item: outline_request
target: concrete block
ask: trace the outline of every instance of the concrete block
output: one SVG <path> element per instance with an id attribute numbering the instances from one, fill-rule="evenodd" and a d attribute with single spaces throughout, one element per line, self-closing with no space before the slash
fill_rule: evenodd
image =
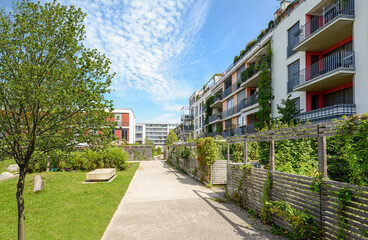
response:
<path id="1" fill-rule="evenodd" d="M 88 172 L 86 175 L 86 180 L 93 181 L 106 181 L 112 178 L 116 173 L 116 169 L 114 168 L 106 168 L 102 169 L 97 169 L 91 172 Z"/>

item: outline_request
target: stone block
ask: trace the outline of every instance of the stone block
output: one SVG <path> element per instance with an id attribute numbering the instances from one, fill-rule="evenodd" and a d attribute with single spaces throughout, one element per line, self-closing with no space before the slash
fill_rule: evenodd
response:
<path id="1" fill-rule="evenodd" d="M 41 192 L 44 186 L 44 185 L 41 175 L 36 175 L 34 178 L 34 193 L 39 192 Z"/>
<path id="2" fill-rule="evenodd" d="M 13 165 L 9 165 L 7 169 L 8 172 L 18 172 L 19 170 L 19 166 L 16 164 L 11 164 Z"/>
<path id="3" fill-rule="evenodd" d="M 0 174 L 0 180 L 5 180 L 13 178 L 15 176 L 11 173 L 7 172 L 4 172 Z"/>
<path id="4" fill-rule="evenodd" d="M 105 168 L 103 169 L 97 169 L 93 171 L 86 174 L 86 180 L 89 181 L 106 181 L 112 178 L 116 173 L 116 169 L 114 168 Z"/>

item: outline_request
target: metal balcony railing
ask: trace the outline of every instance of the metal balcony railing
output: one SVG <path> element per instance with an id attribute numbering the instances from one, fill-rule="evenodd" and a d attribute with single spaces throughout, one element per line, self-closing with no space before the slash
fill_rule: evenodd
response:
<path id="1" fill-rule="evenodd" d="M 232 115 L 236 113 L 237 113 L 237 105 L 236 105 L 233 107 L 223 111 L 222 113 L 222 117 L 223 119 Z"/>
<path id="2" fill-rule="evenodd" d="M 319 61 L 300 71 L 294 74 L 293 78 L 295 79 L 299 78 L 299 85 L 301 85 L 308 81 L 315 79 L 319 77 L 337 70 L 355 70 L 355 55 L 354 51 L 347 51 L 343 50 L 335 53 Z"/>
<path id="3" fill-rule="evenodd" d="M 216 115 L 211 115 L 209 118 L 209 123 L 213 122 L 219 119 L 221 119 L 221 114 L 214 114 Z"/>
<path id="4" fill-rule="evenodd" d="M 338 0 L 327 7 L 323 8 L 320 13 L 315 16 L 308 22 L 300 28 L 296 34 L 300 37 L 296 43 L 293 47 L 308 38 L 317 33 L 321 29 L 325 26 L 329 24 L 334 20 L 340 17 L 354 17 L 355 13 L 354 0 Z"/>
<path id="5" fill-rule="evenodd" d="M 356 105 L 354 104 L 338 104 L 336 105 L 330 106 L 310 111 L 298 114 L 298 115 L 293 118 L 300 120 L 303 123 L 309 121 L 312 123 L 316 123 L 321 122 L 330 121 L 334 119 L 339 119 L 343 117 L 344 116 L 348 116 L 356 114 Z"/>
<path id="6" fill-rule="evenodd" d="M 256 94 L 258 93 L 254 94 L 250 96 L 247 98 L 245 98 L 244 103 L 244 108 L 245 108 L 257 103 L 258 98 L 258 94 Z"/>
<path id="7" fill-rule="evenodd" d="M 193 115 L 189 114 L 184 114 L 186 115 L 182 115 L 181 118 L 183 121 L 186 120 L 193 120 Z"/>
<path id="8" fill-rule="evenodd" d="M 236 82 L 222 92 L 221 96 L 222 98 L 223 99 L 228 96 L 232 93 L 236 91 L 236 90 L 240 88 L 240 85 L 236 84 L 238 83 Z"/>

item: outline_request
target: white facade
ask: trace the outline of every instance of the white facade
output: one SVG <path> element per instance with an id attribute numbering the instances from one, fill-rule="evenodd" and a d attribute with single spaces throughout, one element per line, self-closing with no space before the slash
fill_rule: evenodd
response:
<path id="1" fill-rule="evenodd" d="M 128 143 L 133 144 L 135 141 L 135 116 L 133 110 L 128 108 L 116 108 L 111 112 L 114 113 L 114 118 L 113 120 L 117 122 L 117 125 L 114 130 L 114 135 L 118 137 L 119 141 L 125 139 Z"/>
<path id="2" fill-rule="evenodd" d="M 169 132 L 171 129 L 175 129 L 178 125 L 178 124 L 155 123 L 139 123 L 141 124 L 136 124 L 136 132 L 137 130 L 137 126 L 140 130 L 141 127 L 143 129 L 138 131 L 137 134 L 142 133 L 142 138 L 137 139 L 136 141 L 138 142 L 142 141 L 144 144 L 147 137 L 147 140 L 152 141 L 155 145 L 156 146 L 161 146 L 165 145 L 165 141 Z M 142 140 L 143 137 L 143 142 Z"/>

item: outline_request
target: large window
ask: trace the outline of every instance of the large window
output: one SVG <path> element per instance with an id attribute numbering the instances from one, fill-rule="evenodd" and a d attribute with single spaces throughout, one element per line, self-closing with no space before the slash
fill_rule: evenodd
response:
<path id="1" fill-rule="evenodd" d="M 298 72 L 300 71 L 300 62 L 298 59 L 297 61 L 293 63 L 288 66 L 288 81 L 287 92 L 289 93 L 293 91 L 293 87 L 299 84 L 299 76 Z"/>
<path id="2" fill-rule="evenodd" d="M 287 53 L 287 57 L 289 57 L 295 53 L 295 50 L 294 52 L 293 48 L 299 41 L 299 22 L 292 27 L 288 30 L 288 40 Z"/>
<path id="3" fill-rule="evenodd" d="M 232 98 L 228 100 L 227 103 L 227 109 L 233 108 L 234 106 L 234 99 Z"/>
<path id="4" fill-rule="evenodd" d="M 224 85 L 225 89 L 226 89 L 230 87 L 231 87 L 232 83 L 231 85 L 232 81 L 231 76 L 226 80 L 225 81 L 224 83 L 225 87 Z"/>
<path id="5" fill-rule="evenodd" d="M 329 106 L 333 106 L 333 105 L 345 103 L 346 104 L 352 104 L 353 102 L 353 89 L 354 88 L 350 87 L 348 88 L 334 92 L 327 94 L 324 97 L 324 103 L 325 107 Z"/>
<path id="6" fill-rule="evenodd" d="M 128 133 L 128 129 L 122 129 L 122 139 L 124 139 L 128 141 L 129 140 Z"/>

